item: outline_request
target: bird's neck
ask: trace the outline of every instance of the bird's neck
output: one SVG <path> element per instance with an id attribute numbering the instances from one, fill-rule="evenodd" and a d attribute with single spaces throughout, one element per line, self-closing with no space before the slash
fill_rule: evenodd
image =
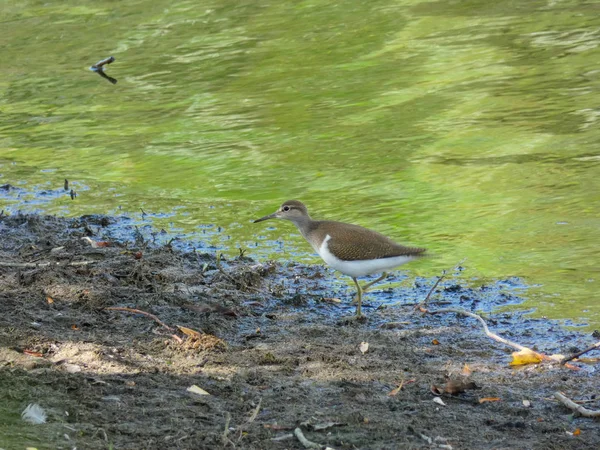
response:
<path id="1" fill-rule="evenodd" d="M 304 237 L 308 239 L 308 234 L 312 228 L 314 222 L 310 216 L 305 216 L 297 218 L 296 218 L 292 221 L 294 224 L 298 229 L 303 236 Z"/>

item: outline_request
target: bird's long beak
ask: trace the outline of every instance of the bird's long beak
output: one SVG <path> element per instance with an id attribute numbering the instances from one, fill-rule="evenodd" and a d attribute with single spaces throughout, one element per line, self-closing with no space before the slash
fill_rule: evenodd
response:
<path id="1" fill-rule="evenodd" d="M 253 223 L 256 223 L 271 219 L 277 218 L 277 212 L 270 214 L 255 220 L 254 221 Z"/>

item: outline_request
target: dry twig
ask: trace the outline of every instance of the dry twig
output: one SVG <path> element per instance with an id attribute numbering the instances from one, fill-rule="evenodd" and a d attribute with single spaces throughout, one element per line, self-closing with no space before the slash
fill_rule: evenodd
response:
<path id="1" fill-rule="evenodd" d="M 256 418 L 257 417 L 261 407 L 262 401 L 262 397 L 261 397 L 256 407 L 251 415 L 247 421 L 248 424 L 253 423 Z"/>
<path id="2" fill-rule="evenodd" d="M 554 397 L 570 409 L 574 411 L 580 415 L 584 417 L 595 418 L 600 417 L 600 410 L 591 410 L 577 404 L 571 400 L 563 394 L 558 391 L 554 393 Z"/>
<path id="3" fill-rule="evenodd" d="M 175 330 L 167 325 L 159 319 L 156 315 L 140 310 L 131 308 L 121 307 L 106 307 L 105 310 L 110 310 L 126 312 L 144 315 L 152 319 L 157 323 L 168 330 L 173 332 Z"/>
<path id="4" fill-rule="evenodd" d="M 561 364 L 564 364 L 571 360 L 575 359 L 584 354 L 595 349 L 600 348 L 600 341 L 582 351 L 576 353 L 568 357 L 565 357 L 561 362 Z"/>
<path id="5" fill-rule="evenodd" d="M 529 350 L 528 348 L 519 344 L 503 338 L 496 334 L 491 332 L 482 317 L 478 315 L 459 308 L 445 308 L 441 309 L 432 311 L 428 310 L 424 310 L 425 313 L 430 314 L 454 313 L 474 318 L 478 320 L 481 324 L 483 326 L 484 332 L 487 336 L 496 341 L 519 350 Z"/>
<path id="6" fill-rule="evenodd" d="M 222 437 L 222 442 L 224 447 L 228 444 L 235 446 L 232 441 L 228 438 L 230 421 L 231 421 L 231 416 L 229 412 L 226 412 L 226 417 L 224 431 Z"/>
<path id="7" fill-rule="evenodd" d="M 34 268 L 52 266 L 83 266 L 93 264 L 98 261 L 74 261 L 76 262 L 71 262 L 63 264 L 59 262 L 32 263 L 18 263 L 4 262 L 0 262 L 0 267 L 7 267 L 30 268 Z"/>
<path id="8" fill-rule="evenodd" d="M 294 434 L 295 436 L 306 449 L 318 449 L 320 450 L 324 447 L 320 445 L 307 439 L 304 435 L 300 427 L 296 428 L 295 427 Z"/>
<path id="9" fill-rule="evenodd" d="M 444 269 L 441 276 L 439 276 L 436 282 L 432 287 L 423 301 L 415 306 L 415 309 L 423 309 L 430 297 L 441 281 L 445 278 L 446 272 Z"/>

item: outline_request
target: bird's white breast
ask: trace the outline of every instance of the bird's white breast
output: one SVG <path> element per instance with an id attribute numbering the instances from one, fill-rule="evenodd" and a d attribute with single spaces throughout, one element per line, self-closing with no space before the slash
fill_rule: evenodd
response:
<path id="1" fill-rule="evenodd" d="M 401 256 L 385 258 L 365 260 L 344 261 L 338 258 L 329 251 L 328 242 L 332 237 L 327 234 L 321 245 L 317 250 L 320 256 L 328 265 L 342 273 L 355 278 L 381 272 L 387 271 L 409 262 L 415 259 L 415 257 L 407 256 Z"/>

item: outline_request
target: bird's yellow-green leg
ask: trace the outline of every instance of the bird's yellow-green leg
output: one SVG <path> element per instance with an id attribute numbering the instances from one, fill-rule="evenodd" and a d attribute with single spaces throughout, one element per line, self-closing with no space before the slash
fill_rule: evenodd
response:
<path id="1" fill-rule="evenodd" d="M 357 292 L 356 296 L 357 300 L 356 317 L 358 318 L 362 316 L 361 307 L 362 293 L 362 289 L 358 282 L 356 278 L 352 277 L 353 280 L 357 288 Z"/>
<path id="2" fill-rule="evenodd" d="M 361 288 L 361 292 L 366 292 L 370 287 L 379 282 L 384 280 L 387 276 L 388 274 L 387 272 L 383 272 L 381 276 L 375 280 L 372 281 L 366 284 Z M 353 299 L 353 303 L 356 303 L 358 300 L 358 292 L 357 294 Z"/>
<path id="3" fill-rule="evenodd" d="M 375 280 L 368 283 L 362 287 L 362 292 L 366 292 L 370 287 L 379 282 L 385 280 L 388 274 L 387 272 L 383 272 L 381 276 Z"/>

